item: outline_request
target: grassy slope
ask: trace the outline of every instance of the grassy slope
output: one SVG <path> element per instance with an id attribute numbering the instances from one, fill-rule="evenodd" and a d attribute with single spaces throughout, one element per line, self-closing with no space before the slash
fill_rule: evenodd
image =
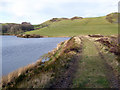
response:
<path id="1" fill-rule="evenodd" d="M 106 35 L 117 34 L 118 32 L 118 25 L 115 23 L 111 23 L 107 21 L 105 15 L 104 17 L 88 18 L 81 19 L 71 20 L 62 20 L 58 22 L 53 22 L 52 25 L 50 21 L 45 22 L 45 23 L 49 23 L 50 22 L 50 25 L 47 27 L 41 29 L 28 32 L 25 33 L 28 34 L 38 34 L 48 36 L 69 36 L 80 35 L 95 34 L 101 34 Z"/>

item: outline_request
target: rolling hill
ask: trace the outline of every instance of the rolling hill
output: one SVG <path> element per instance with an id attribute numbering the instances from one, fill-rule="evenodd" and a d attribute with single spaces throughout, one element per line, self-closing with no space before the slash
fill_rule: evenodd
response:
<path id="1" fill-rule="evenodd" d="M 74 17 L 70 19 L 68 18 L 54 18 L 43 23 L 38 25 L 34 25 L 34 26 L 36 30 L 25 32 L 25 34 L 37 34 L 47 36 L 53 37 L 56 36 L 69 36 L 80 35 L 97 34 L 109 35 L 114 34 L 118 34 L 118 13 L 113 13 L 106 15 L 106 16 L 90 18 Z"/>

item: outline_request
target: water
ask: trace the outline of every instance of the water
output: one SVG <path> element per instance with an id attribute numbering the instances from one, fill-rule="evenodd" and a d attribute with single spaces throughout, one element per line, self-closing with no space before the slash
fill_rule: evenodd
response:
<path id="1" fill-rule="evenodd" d="M 61 42 L 62 41 L 70 39 L 68 38 L 18 38 L 14 36 L 3 36 L 2 39 L 2 74 L 5 75 L 19 68 L 29 64 L 37 61 L 40 57 L 42 55 L 48 52 L 49 51 L 50 51 L 54 48 L 56 48 L 57 44 Z"/>

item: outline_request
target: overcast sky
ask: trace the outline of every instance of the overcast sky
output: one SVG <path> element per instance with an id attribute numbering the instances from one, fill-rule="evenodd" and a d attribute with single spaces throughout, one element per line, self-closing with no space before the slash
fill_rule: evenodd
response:
<path id="1" fill-rule="evenodd" d="M 31 22 L 33 24 L 39 24 L 45 21 L 55 17 L 59 18 L 62 17 L 70 18 L 74 16 L 88 17 L 92 17 L 103 16 L 112 12 L 117 12 L 118 10 L 118 1 L 120 0 L 0 0 L 0 23 L 10 23 L 8 22 L 16 23 L 20 23 L 25 21 L 27 22 Z"/>

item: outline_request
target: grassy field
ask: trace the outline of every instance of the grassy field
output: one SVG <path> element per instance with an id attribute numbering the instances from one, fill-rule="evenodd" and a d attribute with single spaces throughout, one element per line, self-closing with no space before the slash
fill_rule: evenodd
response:
<path id="1" fill-rule="evenodd" d="M 44 22 L 44 24 L 48 24 L 49 26 L 43 28 L 28 32 L 25 32 L 25 34 L 39 34 L 41 35 L 54 37 L 55 36 L 68 36 L 81 35 L 96 34 L 109 35 L 113 34 L 117 34 L 118 32 L 118 24 L 114 22 L 112 23 L 110 23 L 107 19 L 106 21 L 106 16 L 102 16 L 104 17 L 87 18 L 80 19 L 70 20 L 72 19 L 58 21 L 56 22 L 52 22 L 48 21 Z"/>

